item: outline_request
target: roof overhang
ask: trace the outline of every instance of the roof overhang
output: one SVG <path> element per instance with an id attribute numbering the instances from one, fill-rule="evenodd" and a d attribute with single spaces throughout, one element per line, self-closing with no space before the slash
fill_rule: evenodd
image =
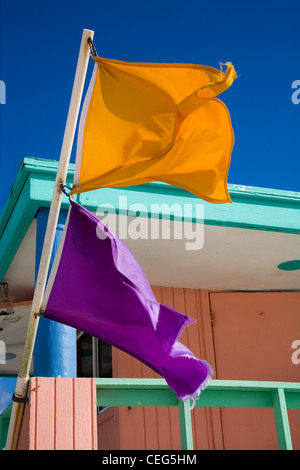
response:
<path id="1" fill-rule="evenodd" d="M 233 204 L 212 204 L 202 201 L 185 191 L 162 183 L 152 183 L 146 185 L 127 188 L 110 188 L 77 195 L 75 199 L 89 210 L 98 214 L 109 212 L 117 233 L 122 237 L 142 266 L 151 284 L 221 290 L 299 290 L 300 271 L 280 271 L 277 266 L 284 262 L 299 259 L 300 209 L 300 193 L 232 185 L 228 185 Z M 19 301 L 31 300 L 34 289 L 36 218 L 39 208 L 50 207 L 58 161 L 29 158 L 24 158 L 20 167 L 12 190 L 0 217 L 0 279 L 9 283 L 10 293 Z M 74 165 L 70 164 L 67 181 L 68 186 L 73 184 Z M 69 209 L 68 199 L 64 195 L 61 209 Z M 161 231 L 157 236 L 158 224 Z"/>
<path id="2" fill-rule="evenodd" d="M 145 185 L 127 188 L 108 188 L 78 195 L 74 199 L 92 212 L 110 219 L 113 228 L 124 240 L 139 262 L 152 285 L 227 291 L 288 291 L 299 290 L 300 270 L 282 270 L 277 267 L 287 261 L 299 260 L 300 210 L 300 193 L 234 185 L 228 185 L 233 204 L 216 205 L 201 201 L 186 191 L 162 183 L 156 182 Z M 9 284 L 9 295 L 15 296 L 15 302 L 29 302 L 33 296 L 35 273 L 36 215 L 40 208 L 50 207 L 58 161 L 24 157 L 8 199 L 0 216 L 0 279 Z M 72 186 L 75 165 L 70 163 L 66 185 Z M 68 197 L 63 196 L 62 209 L 69 209 Z M 24 318 L 26 308 L 20 307 Z M 14 337 L 16 332 L 17 322 L 14 326 Z"/>

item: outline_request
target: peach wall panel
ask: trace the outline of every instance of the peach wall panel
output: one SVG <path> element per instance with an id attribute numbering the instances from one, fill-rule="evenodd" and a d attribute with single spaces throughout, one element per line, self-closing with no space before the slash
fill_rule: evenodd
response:
<path id="1" fill-rule="evenodd" d="M 120 448 L 119 433 L 120 435 L 119 424 L 119 409 L 114 407 L 104 409 L 97 417 L 98 425 L 98 450 L 119 450 Z"/>
<path id="2" fill-rule="evenodd" d="M 30 380 L 29 400 L 25 408 L 24 418 L 22 422 L 21 435 L 18 446 L 20 450 L 26 449 L 33 450 L 97 450 L 96 398 L 96 385 L 94 379 L 49 378 L 39 377 Z"/>
<path id="3" fill-rule="evenodd" d="M 73 390 L 73 378 L 64 378 L 64 380 L 56 380 L 55 383 L 55 427 L 60 430 L 55 435 L 55 450 L 72 450 L 74 447 L 74 437 L 73 414 L 74 403 Z"/>
<path id="4" fill-rule="evenodd" d="M 213 327 L 218 379 L 259 380 L 286 382 L 300 382 L 300 366 L 293 363 L 291 358 L 293 341 L 299 337 L 300 325 L 300 292 L 251 292 L 222 293 L 211 293 L 211 307 L 214 319 Z M 235 409 L 223 408 L 222 413 L 222 424 L 225 449 L 266 450 L 278 449 L 273 409 Z M 300 415 L 299 410 L 289 410 L 291 432 L 294 449 L 300 449 Z"/>
<path id="5" fill-rule="evenodd" d="M 36 395 L 35 410 L 35 426 L 36 430 L 35 435 L 35 449 L 52 450 L 55 448 L 55 438 L 54 440 L 55 432 L 55 395 L 54 391 L 55 381 L 51 378 L 46 378 L 37 378 L 35 390 Z"/>

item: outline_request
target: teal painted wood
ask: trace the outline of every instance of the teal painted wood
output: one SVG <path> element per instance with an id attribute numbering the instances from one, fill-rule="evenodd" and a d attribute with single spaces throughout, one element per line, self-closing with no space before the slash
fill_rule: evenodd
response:
<path id="1" fill-rule="evenodd" d="M 285 397 L 284 389 L 280 388 L 272 392 L 274 414 L 279 447 L 280 450 L 293 450 L 290 431 L 289 422 Z"/>
<path id="2" fill-rule="evenodd" d="M 300 383 L 291 383 L 271 382 L 240 381 L 212 380 L 210 384 L 202 393 L 200 399 L 196 402 L 196 406 L 205 407 L 222 407 L 273 408 L 273 403 L 272 392 L 280 388 L 284 388 L 289 408 L 300 409 Z"/>
<path id="3" fill-rule="evenodd" d="M 44 207 L 43 203 L 44 197 L 35 197 L 37 191 L 40 190 L 40 195 L 47 193 L 47 203 L 45 207 L 50 207 L 57 167 L 57 163 L 50 165 L 50 172 L 48 165 L 41 165 L 40 169 L 43 168 L 43 174 L 35 174 L 36 165 L 31 165 L 31 159 L 25 158 L 21 164 L 9 197 L 0 215 L 0 279 L 2 280 L 14 257 L 36 214 L 40 207 Z M 66 209 L 69 205 L 67 198 L 64 197 L 62 208 Z"/>
<path id="4" fill-rule="evenodd" d="M 18 170 L 14 183 L 12 187 L 8 198 L 1 212 L 0 217 L 0 238 L 5 229 L 9 218 L 13 210 L 15 204 L 26 181 L 28 174 L 26 170 L 23 169 L 27 166 L 23 160 Z"/>
<path id="5" fill-rule="evenodd" d="M 205 407 L 255 408 L 273 408 L 279 447 L 281 449 L 292 449 L 287 408 L 300 409 L 300 383 L 295 383 L 254 381 L 212 380 L 207 388 L 201 393 L 200 397 L 196 402 L 196 406 Z M 189 403 L 182 403 L 169 388 L 164 379 L 96 379 L 97 401 L 97 406 L 179 406 L 181 440 L 183 448 L 192 448 L 192 442 Z"/>
<path id="6" fill-rule="evenodd" d="M 272 408 L 273 406 L 271 395 L 270 391 L 251 391 L 243 389 L 237 390 L 234 389 L 230 390 L 208 390 L 203 390 L 201 398 L 196 402 L 196 406 L 201 407 L 218 407 L 247 408 Z"/>
<path id="7" fill-rule="evenodd" d="M 290 391 L 285 390 L 285 394 L 286 404 L 288 409 L 300 409 L 300 394 L 298 393 L 288 392 Z"/>
<path id="8" fill-rule="evenodd" d="M 212 380 L 209 386 L 201 393 L 200 397 L 196 402 L 196 406 L 201 407 L 268 408 L 273 408 L 273 392 L 282 388 L 285 392 L 287 408 L 300 409 L 300 383 L 265 382 L 224 380 Z M 102 406 L 178 406 L 179 401 L 174 393 L 163 379 L 96 379 L 97 391 L 97 398 Z"/>
<path id="9" fill-rule="evenodd" d="M 173 206 L 175 214 L 170 219 L 188 221 L 210 225 L 254 229 L 254 230 L 275 231 L 298 234 L 300 233 L 300 194 L 296 193 L 283 195 L 276 192 L 272 194 L 271 190 L 266 190 L 255 188 L 252 192 L 237 188 L 233 190 L 229 185 L 229 191 L 234 204 L 211 204 L 197 198 L 183 190 L 159 183 L 151 183 L 141 186 L 126 188 L 109 188 L 81 194 L 78 199 L 82 205 L 93 211 L 101 205 L 104 210 L 111 211 L 111 206 L 119 209 L 119 202 L 125 200 L 128 206 L 133 206 L 138 202 L 140 206 L 144 206 L 140 215 L 145 217 L 170 218 L 169 208 Z M 196 204 L 204 205 L 204 220 L 197 216 Z M 184 206 L 192 208 L 192 217 L 184 210 Z M 120 206 L 120 213 L 127 214 Z"/>
<path id="10" fill-rule="evenodd" d="M 97 402 L 102 404 L 98 406 L 178 406 L 178 400 L 175 394 L 170 390 L 163 388 L 163 389 L 148 387 L 143 385 L 137 388 L 125 387 L 121 387 L 116 389 L 112 386 L 108 387 L 97 387 Z"/>
<path id="11" fill-rule="evenodd" d="M 213 379 L 205 390 L 201 393 L 200 398 L 202 399 L 205 392 L 212 391 L 226 391 L 259 392 L 264 392 L 269 393 L 277 389 L 281 388 L 285 390 L 285 393 L 300 394 L 300 382 L 286 382 L 264 381 L 228 380 L 215 380 Z M 165 380 L 163 379 L 145 379 L 141 378 L 137 379 L 125 378 L 96 378 L 96 382 L 97 390 L 101 385 L 101 389 L 105 390 L 109 389 L 120 390 L 138 390 L 145 388 L 155 391 L 159 391 L 170 390 Z"/>
<path id="12" fill-rule="evenodd" d="M 33 220 L 38 209 L 38 206 L 30 201 L 30 183 L 27 179 L 18 198 L 15 203 L 12 211 L 10 217 L 6 219 L 6 224 L 0 239 L 0 279 L 2 280 L 22 241 L 27 232 L 28 229 Z"/>
<path id="13" fill-rule="evenodd" d="M 193 437 L 190 406 L 190 401 L 184 402 L 180 400 L 178 404 L 179 410 L 180 433 L 181 439 L 181 450 L 193 450 Z"/>

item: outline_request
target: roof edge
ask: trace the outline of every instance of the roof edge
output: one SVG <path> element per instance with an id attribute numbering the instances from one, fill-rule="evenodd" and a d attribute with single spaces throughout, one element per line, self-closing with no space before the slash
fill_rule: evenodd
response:
<path id="1" fill-rule="evenodd" d="M 265 200 L 269 200 L 273 199 L 277 201 L 287 202 L 288 201 L 295 202 L 300 204 L 300 192 L 252 186 L 248 186 L 239 184 L 228 184 L 229 193 L 234 198 L 238 196 L 244 198 L 260 198 Z M 33 170 L 37 172 L 45 172 L 49 174 L 57 173 L 58 161 L 53 159 L 48 159 L 36 157 L 24 157 L 20 167 L 26 168 L 28 171 Z M 145 184 L 143 187 L 148 188 L 153 187 L 157 189 L 160 188 L 163 192 L 167 191 L 169 193 L 179 193 L 182 195 L 186 194 L 195 199 L 200 199 L 195 196 L 182 189 L 163 182 L 158 181 Z M 74 175 L 75 167 L 75 163 L 69 163 L 68 176 L 70 177 Z M 142 186 L 135 186 L 133 187 L 126 187 L 126 189 L 137 190 Z"/>

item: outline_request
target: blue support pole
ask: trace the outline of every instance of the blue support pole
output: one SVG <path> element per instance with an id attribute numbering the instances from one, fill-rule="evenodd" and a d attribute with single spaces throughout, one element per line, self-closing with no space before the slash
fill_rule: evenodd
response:
<path id="1" fill-rule="evenodd" d="M 47 377 L 76 377 L 77 373 L 76 352 L 76 329 L 45 318 L 40 318 L 38 328 L 33 357 L 33 372 L 34 376 Z M 38 213 L 36 217 L 37 221 L 36 252 L 36 270 L 35 275 L 37 276 L 39 265 L 48 218 L 49 209 L 43 208 Z M 57 226 L 50 264 L 49 271 L 50 272 L 63 230 L 67 214 L 67 210 L 61 210 Z"/>

